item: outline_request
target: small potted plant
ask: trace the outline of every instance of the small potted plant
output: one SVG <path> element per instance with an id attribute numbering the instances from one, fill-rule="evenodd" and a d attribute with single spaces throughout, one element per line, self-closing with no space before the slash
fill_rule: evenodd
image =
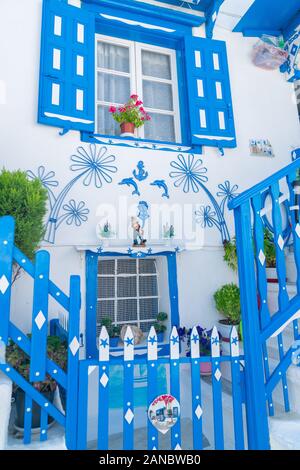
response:
<path id="1" fill-rule="evenodd" d="M 218 329 L 223 341 L 229 342 L 232 326 L 234 326 L 238 329 L 240 322 L 241 318 L 240 295 L 240 291 L 237 285 L 231 283 L 223 286 L 215 292 L 214 297 L 215 303 L 217 310 L 226 318 L 218 321 Z"/>
<path id="2" fill-rule="evenodd" d="M 278 281 L 276 266 L 276 251 L 274 243 L 273 236 L 270 231 L 266 228 L 264 232 L 264 253 L 266 260 L 266 271 L 267 281 L 271 283 L 277 283 Z"/>
<path id="3" fill-rule="evenodd" d="M 30 376 L 30 359 L 15 343 L 11 342 L 6 349 L 6 361 L 28 382 L 30 382 L 29 378 Z M 14 383 L 14 394 L 16 410 L 15 421 L 14 425 L 17 430 L 22 432 L 24 429 L 25 394 L 25 392 Z M 46 397 L 49 402 L 53 403 L 55 392 L 57 385 L 56 381 L 47 374 L 45 380 L 32 383 L 33 387 Z M 39 405 L 33 401 L 32 410 L 32 428 L 33 432 L 38 430 L 40 427 L 41 410 Z M 51 424 L 55 420 L 50 416 L 48 416 L 48 424 Z"/>
<path id="4" fill-rule="evenodd" d="M 117 347 L 119 342 L 120 338 L 121 327 L 117 325 L 113 325 L 113 320 L 109 317 L 103 317 L 101 321 L 101 327 L 105 326 L 107 330 L 110 340 L 110 347 Z"/>
<path id="5" fill-rule="evenodd" d="M 166 320 L 167 322 L 168 317 L 167 313 L 163 312 L 159 312 L 156 318 L 156 321 L 154 325 L 155 331 L 156 329 L 158 343 L 162 343 L 164 340 L 164 334 L 167 328 L 165 324 Z"/>
<path id="6" fill-rule="evenodd" d="M 132 94 L 129 99 L 127 103 L 117 109 L 115 106 L 110 106 L 109 111 L 112 115 L 113 119 L 120 124 L 121 134 L 122 137 L 134 137 L 135 128 L 136 129 L 144 125 L 146 121 L 150 121 L 151 118 L 144 108 L 143 103 L 136 94 Z"/>

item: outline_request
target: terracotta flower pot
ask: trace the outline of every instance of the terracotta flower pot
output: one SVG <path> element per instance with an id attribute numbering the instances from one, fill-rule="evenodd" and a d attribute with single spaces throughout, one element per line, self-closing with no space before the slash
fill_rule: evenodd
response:
<path id="1" fill-rule="evenodd" d="M 134 136 L 135 127 L 133 123 L 129 122 L 125 122 L 120 124 L 121 132 L 121 136 L 125 137 L 126 136 Z"/>
<path id="2" fill-rule="evenodd" d="M 208 376 L 212 374 L 212 366 L 211 362 L 201 362 L 200 365 L 200 374 L 206 376 Z"/>

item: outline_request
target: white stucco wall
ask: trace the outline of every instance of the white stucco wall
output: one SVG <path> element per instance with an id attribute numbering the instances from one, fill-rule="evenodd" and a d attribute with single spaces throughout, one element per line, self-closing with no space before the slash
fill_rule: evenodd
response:
<path id="1" fill-rule="evenodd" d="M 292 85 L 287 83 L 279 72 L 266 72 L 253 66 L 249 57 L 254 40 L 218 28 L 215 38 L 226 40 L 227 45 L 238 148 L 225 151 L 225 156 L 221 157 L 216 149 L 204 148 L 203 164 L 208 170 L 207 188 L 216 196 L 218 185 L 226 180 L 239 185 L 240 192 L 290 162 L 291 146 L 300 146 L 300 130 Z M 75 175 L 70 170 L 70 156 L 76 153 L 76 148 L 81 145 L 79 133 L 71 132 L 61 138 L 58 133 L 59 129 L 37 124 L 40 33 L 41 23 L 41 0 L 0 0 L 0 94 L 0 116 L 1 142 L 0 165 L 12 170 L 18 168 L 35 171 L 41 164 L 49 171 L 54 169 L 61 188 Z M 143 160 L 146 168 L 151 175 L 151 179 L 166 179 L 170 192 L 170 204 L 178 203 L 211 204 L 204 193 L 185 193 L 174 187 L 173 182 L 169 177 L 171 161 L 176 160 L 177 153 L 134 149 L 110 146 L 107 152 L 116 156 L 117 175 L 113 175 L 113 182 L 99 190 L 91 186 L 85 188 L 80 181 L 74 186 L 66 202 L 72 198 L 85 201 L 90 210 L 88 222 L 78 228 L 62 225 L 57 233 L 55 246 L 44 245 L 51 253 L 51 277 L 61 288 L 68 290 L 69 274 L 80 274 L 82 278 L 83 308 L 84 313 L 85 277 L 85 265 L 83 256 L 74 249 L 75 245 L 94 245 L 98 243 L 95 233 L 97 205 L 104 202 L 117 204 L 120 195 L 130 196 L 130 189 L 117 185 L 120 180 L 129 176 L 139 160 Z M 218 316 L 213 305 L 212 294 L 217 287 L 235 278 L 222 260 L 223 254 L 218 230 L 206 228 L 204 246 L 201 251 L 186 252 L 178 255 L 178 275 L 181 323 L 188 325 L 195 323 L 210 327 Z M 31 320 L 31 310 L 30 289 L 26 289 L 26 283 L 21 278 L 16 286 L 17 294 L 13 301 L 15 322 L 28 330 Z M 265 158 L 251 157 L 249 153 L 249 142 L 251 138 L 271 139 L 276 158 Z M 162 202 L 161 192 L 145 183 L 141 198 L 151 204 Z M 51 303 L 50 316 L 57 316 L 59 307 Z M 228 227 L 233 235 L 232 216 L 227 214 Z M 129 203 L 137 203 L 139 199 L 129 198 Z M 84 314 L 81 322 L 84 329 Z"/>

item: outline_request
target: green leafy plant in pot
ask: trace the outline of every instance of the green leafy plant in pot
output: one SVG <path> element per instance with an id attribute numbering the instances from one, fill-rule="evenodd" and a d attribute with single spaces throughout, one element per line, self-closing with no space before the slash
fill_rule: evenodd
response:
<path id="1" fill-rule="evenodd" d="M 215 292 L 214 297 L 215 303 L 217 310 L 226 318 L 218 321 L 218 329 L 223 341 L 229 342 L 230 334 L 232 326 L 236 326 L 238 330 L 241 318 L 240 295 L 240 291 L 237 285 L 231 283 L 223 286 Z"/>
<path id="2" fill-rule="evenodd" d="M 11 342 L 6 349 L 6 362 L 12 366 L 27 382 L 30 382 L 29 378 L 30 376 L 30 361 L 29 356 L 22 351 L 15 343 Z M 25 394 L 25 392 L 14 383 L 13 392 L 16 406 L 15 425 L 16 429 L 20 430 L 24 429 Z M 45 380 L 32 383 L 33 387 L 47 398 L 48 401 L 52 403 L 54 399 L 54 396 L 57 385 L 56 381 L 47 374 Z M 40 419 L 41 411 L 39 406 L 33 401 L 32 412 L 32 430 L 40 428 Z M 50 416 L 48 416 L 48 424 L 52 423 L 55 420 Z"/>
<path id="3" fill-rule="evenodd" d="M 109 317 L 103 317 L 101 321 L 101 327 L 106 327 L 110 340 L 110 347 L 117 347 L 119 342 L 120 338 L 121 327 L 117 325 L 113 325 L 113 320 Z"/>
<path id="4" fill-rule="evenodd" d="M 156 318 L 156 322 L 154 323 L 154 327 L 156 331 L 157 335 L 157 339 L 159 343 L 164 341 L 164 334 L 167 329 L 165 322 L 166 322 L 168 318 L 168 314 L 164 312 L 159 312 Z"/>
<path id="5" fill-rule="evenodd" d="M 266 274 L 268 282 L 275 283 L 279 282 L 278 281 L 276 266 L 276 250 L 272 233 L 266 228 L 265 227 L 264 234 L 264 253 L 266 260 Z"/>
<path id="6" fill-rule="evenodd" d="M 47 209 L 47 192 L 39 179 L 29 180 L 25 172 L 18 170 L 13 172 L 3 169 L 0 173 L 0 217 L 9 215 L 15 218 L 15 244 L 29 259 L 33 260 L 36 251 L 44 235 L 44 219 Z M 13 277 L 13 282 L 15 282 L 21 272 L 20 266 L 14 264 Z"/>

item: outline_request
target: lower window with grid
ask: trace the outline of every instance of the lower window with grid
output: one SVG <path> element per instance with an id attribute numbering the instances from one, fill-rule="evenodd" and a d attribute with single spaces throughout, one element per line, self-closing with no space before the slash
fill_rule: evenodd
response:
<path id="1" fill-rule="evenodd" d="M 127 259 L 122 258 L 106 259 L 99 258 L 98 265 L 97 300 L 97 338 L 100 332 L 102 319 L 108 317 L 112 320 L 114 325 L 121 325 L 128 324 L 137 326 L 144 332 L 148 332 L 156 320 L 159 307 L 158 282 L 157 268 L 155 259 Z"/>

